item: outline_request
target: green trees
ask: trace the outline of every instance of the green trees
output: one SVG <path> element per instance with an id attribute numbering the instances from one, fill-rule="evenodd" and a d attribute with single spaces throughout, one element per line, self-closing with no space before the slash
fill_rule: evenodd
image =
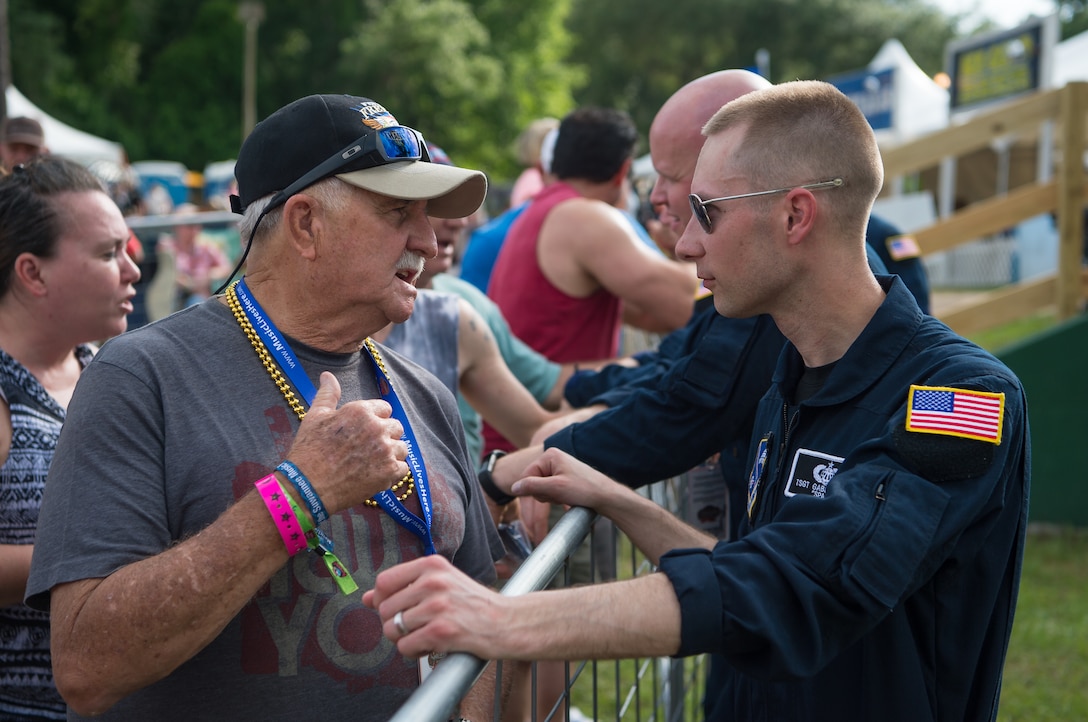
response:
<path id="1" fill-rule="evenodd" d="M 10 0 L 13 83 L 36 104 L 66 123 L 123 143 L 131 160 L 154 158 L 179 160 L 198 170 L 207 162 L 233 157 L 239 145 L 242 29 L 234 18 L 236 3 L 229 0 L 209 0 L 199 3 L 168 3 L 157 0 L 82 0 L 78 2 Z"/>
<path id="2" fill-rule="evenodd" d="M 630 0 L 580 0 L 573 10 L 571 28 L 579 28 L 573 56 L 592 70 L 581 96 L 600 104 L 617 106 L 629 111 L 644 131 L 658 108 L 677 87 L 699 76 L 718 69 L 756 66 L 756 53 L 762 49 L 770 53 L 770 80 L 818 79 L 865 66 L 887 38 L 898 37 L 925 71 L 935 74 L 941 67 L 944 43 L 953 37 L 953 20 L 918 0 Z"/>
<path id="3" fill-rule="evenodd" d="M 955 21 L 921 0 L 454 0 L 265 0 L 265 17 L 258 30 L 257 118 L 309 92 L 345 92 L 370 96 L 388 106 L 401 122 L 414 126 L 449 152 L 456 162 L 484 168 L 498 180 L 510 179 L 517 171 L 511 148 L 519 131 L 534 117 L 563 115 L 578 104 L 612 105 L 629 111 L 644 132 L 657 108 L 681 84 L 712 69 L 753 66 L 757 50 L 769 51 L 771 79 L 818 78 L 863 67 L 887 38 L 898 37 L 927 73 L 942 69 L 944 45 L 955 34 Z M 131 159 L 176 159 L 197 170 L 211 161 L 234 157 L 240 144 L 244 31 L 238 16 L 238 0 L 200 0 L 184 3 L 155 0 L 9 0 L 13 82 L 33 101 L 65 122 L 123 143 Z M 1084 0 L 1060 0 L 1065 28 L 1083 28 L 1088 19 Z"/>
<path id="4" fill-rule="evenodd" d="M 524 123 L 542 114 L 561 115 L 575 106 L 574 92 L 583 75 L 569 61 L 570 36 L 565 26 L 570 0 L 388 0 L 308 0 L 304 2 L 266 2 L 266 16 L 258 31 L 257 118 L 309 92 L 345 92 L 367 95 L 389 106 L 402 122 L 417 126 L 461 163 L 475 164 L 503 177 L 516 171 L 510 147 Z M 243 40 L 237 0 L 203 0 L 191 3 L 137 0 L 10 0 L 13 79 L 30 99 L 65 122 L 123 143 L 132 160 L 155 158 L 178 160 L 197 170 L 210 161 L 234 157 L 240 144 Z"/>

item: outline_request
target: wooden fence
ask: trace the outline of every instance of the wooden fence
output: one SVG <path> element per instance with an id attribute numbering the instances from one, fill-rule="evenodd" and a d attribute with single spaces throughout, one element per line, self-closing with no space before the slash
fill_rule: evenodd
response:
<path id="1" fill-rule="evenodd" d="M 1088 123 L 1088 83 L 1076 82 L 1059 89 L 1043 91 L 933 134 L 882 151 L 887 183 L 895 177 L 907 177 L 932 170 L 947 158 L 961 158 L 1013 137 L 1033 139 L 1043 146 L 1037 152 L 1054 152 L 1054 178 L 1025 183 L 1003 194 L 974 202 L 932 225 L 912 233 L 924 256 L 998 233 L 1032 217 L 1047 213 L 1055 214 L 1059 238 L 1058 272 L 971 296 L 972 300 L 940 312 L 939 317 L 959 333 L 965 335 L 1045 311 L 1053 311 L 1061 321 L 1079 312 L 1088 294 L 1088 273 L 1084 268 L 1084 211 L 1088 198 L 1084 156 Z M 1050 120 L 1054 130 L 1050 136 L 1039 131 Z M 940 186 L 928 189 L 940 193 Z M 1052 144 L 1040 139 L 1053 138 Z"/>

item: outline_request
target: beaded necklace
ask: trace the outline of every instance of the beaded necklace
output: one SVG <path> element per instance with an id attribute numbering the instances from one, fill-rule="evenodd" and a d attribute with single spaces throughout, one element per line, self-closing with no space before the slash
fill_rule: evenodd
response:
<path id="1" fill-rule="evenodd" d="M 300 421 L 306 416 L 306 410 L 289 383 L 271 356 L 243 310 L 237 296 L 234 283 L 226 290 L 226 300 L 239 325 L 251 343 L 259 359 L 288 404 Z M 415 486 L 411 471 L 390 487 L 390 491 L 396 492 L 405 487 L 404 492 L 396 497 L 398 501 L 403 501 L 413 494 Z M 384 362 L 377 348 L 369 337 L 365 339 L 364 344 L 383 374 L 388 375 Z M 374 507 L 380 506 L 374 499 L 365 499 L 364 504 Z"/>

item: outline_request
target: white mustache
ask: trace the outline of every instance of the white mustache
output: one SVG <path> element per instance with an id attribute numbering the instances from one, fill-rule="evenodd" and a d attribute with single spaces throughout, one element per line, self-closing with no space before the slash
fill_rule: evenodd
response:
<path id="1" fill-rule="evenodd" d="M 424 257 L 416 253 L 409 251 L 405 251 L 399 260 L 396 267 L 398 271 L 403 270 L 413 271 L 418 275 L 422 273 L 424 269 L 425 261 Z"/>

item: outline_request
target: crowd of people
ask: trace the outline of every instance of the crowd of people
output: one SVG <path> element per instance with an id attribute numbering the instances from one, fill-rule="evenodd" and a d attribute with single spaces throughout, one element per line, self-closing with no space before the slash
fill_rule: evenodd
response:
<path id="1" fill-rule="evenodd" d="M 1030 457 L 1024 390 L 1009 369 L 929 315 L 929 291 L 921 259 L 871 207 L 884 182 L 879 149 L 862 113 L 832 85 L 804 80 L 774 85 L 749 71 L 726 69 L 677 88 L 647 130 L 656 179 L 648 198 L 657 218 L 645 226 L 632 211 L 631 172 L 639 131 L 621 110 L 587 107 L 527 127 L 519 152 L 525 170 L 509 210 L 483 223 L 486 174 L 455 165 L 443 150 L 371 98 L 329 94 L 299 98 L 259 122 L 239 150 L 235 168 L 238 258 L 200 232 L 198 207 L 180 205 L 172 234 L 140 243 L 102 174 L 48 153 L 40 126 L 14 117 L 3 128 L 0 189 L 0 714 L 4 719 L 309 719 L 388 719 L 450 651 L 541 667 L 538 708 L 531 711 L 524 677 L 486 671 L 456 708 L 461 721 L 544 719 L 563 688 L 562 660 L 708 654 L 705 720 L 991 720 L 995 717 L 1025 538 Z M 659 571 L 622 583 L 576 574 L 575 586 L 510 598 L 497 594 L 501 579 L 549 529 L 565 505 L 592 508 L 624 531 Z M 129 328 L 147 256 L 170 258 L 175 286 L 168 316 Z M 679 519 L 634 489 L 685 472 L 699 483 L 699 514 Z M 660 335 L 658 345 L 621 358 L 621 336 L 642 331 Z"/>

